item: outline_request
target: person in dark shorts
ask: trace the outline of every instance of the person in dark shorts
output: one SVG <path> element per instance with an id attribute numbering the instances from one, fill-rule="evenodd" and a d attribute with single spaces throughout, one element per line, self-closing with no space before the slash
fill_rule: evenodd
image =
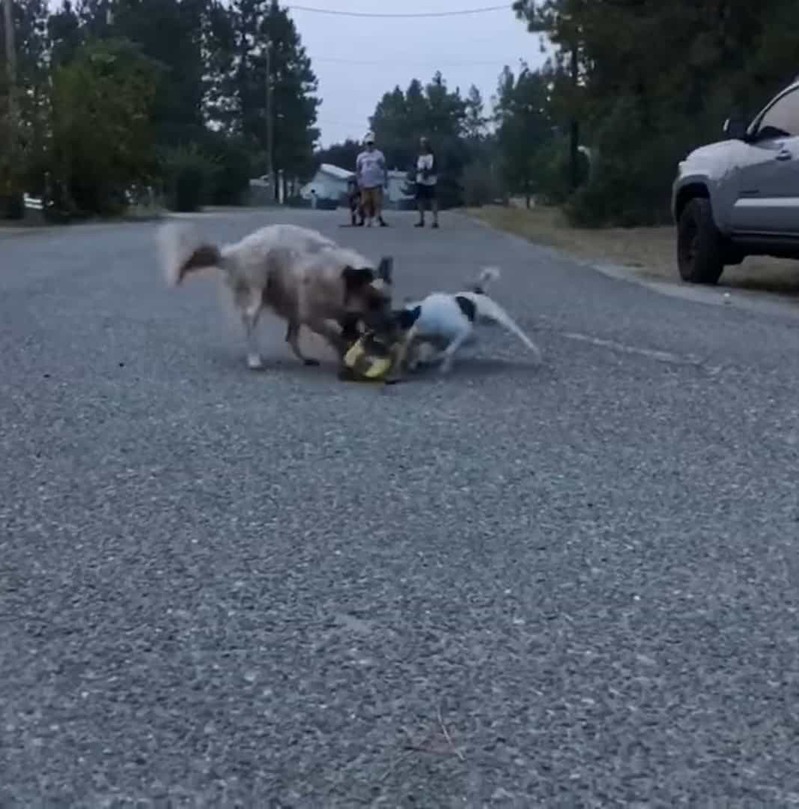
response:
<path id="1" fill-rule="evenodd" d="M 425 210 L 429 207 L 433 217 L 432 228 L 438 228 L 438 203 L 436 191 L 437 187 L 437 168 L 435 155 L 431 148 L 427 137 L 421 137 L 420 146 L 416 164 L 416 199 L 420 218 L 414 227 L 425 227 Z"/>

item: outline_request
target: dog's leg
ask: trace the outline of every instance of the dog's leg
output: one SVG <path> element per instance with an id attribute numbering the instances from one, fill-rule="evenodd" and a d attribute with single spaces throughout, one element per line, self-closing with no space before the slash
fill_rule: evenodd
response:
<path id="1" fill-rule="evenodd" d="M 417 369 L 421 363 L 421 345 L 414 342 L 414 345 L 410 346 L 406 354 L 405 365 L 408 372 L 412 373 L 417 370 Z"/>
<path id="2" fill-rule="evenodd" d="M 458 350 L 469 338 L 472 333 L 471 323 L 468 327 L 464 327 L 453 339 L 441 354 L 441 358 L 440 373 L 445 374 L 449 373 L 452 368 L 454 356 Z"/>
<path id="3" fill-rule="evenodd" d="M 413 362 L 414 356 L 414 344 L 418 334 L 418 330 L 415 324 L 406 332 L 404 336 L 396 346 L 393 351 L 393 368 L 388 381 L 396 382 L 401 381 L 406 371 L 411 370 L 410 366 Z"/>
<path id="4" fill-rule="evenodd" d="M 421 366 L 429 365 L 436 361 L 441 355 L 430 342 L 417 339 L 409 350 L 409 357 L 407 361 L 407 367 L 409 371 L 414 371 Z"/>
<path id="5" fill-rule="evenodd" d="M 288 325 L 285 339 L 291 348 L 296 357 L 307 366 L 317 366 L 320 364 L 319 360 L 310 357 L 306 357 L 303 353 L 299 344 L 300 323 L 290 321 Z"/>
<path id="6" fill-rule="evenodd" d="M 343 355 L 349 347 L 344 339 L 342 339 L 341 330 L 327 321 L 322 319 L 315 319 L 304 323 L 307 327 L 325 339 L 339 356 Z"/>
<path id="7" fill-rule="evenodd" d="M 262 290 L 250 290 L 246 297 L 242 311 L 242 323 L 244 328 L 247 352 L 247 367 L 252 370 L 259 370 L 263 368 L 263 362 L 259 350 L 256 332 L 256 328 L 262 309 Z"/>

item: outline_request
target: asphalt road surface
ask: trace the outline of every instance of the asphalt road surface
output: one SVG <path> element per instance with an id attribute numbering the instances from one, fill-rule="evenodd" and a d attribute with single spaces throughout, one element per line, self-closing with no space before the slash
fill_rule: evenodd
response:
<path id="1" fill-rule="evenodd" d="M 458 358 L 450 379 L 431 374 L 387 389 L 341 383 L 332 365 L 302 368 L 283 343 L 283 325 L 269 318 L 262 331 L 266 370 L 247 372 L 242 339 L 211 279 L 167 290 L 154 264 L 153 224 L 79 228 L 2 239 L 0 258 L 0 807 L 711 807 L 795 806 L 799 801 L 799 330 L 799 318 L 680 300 L 608 277 L 455 216 L 444 216 L 441 231 L 414 231 L 410 215 L 392 215 L 390 229 L 340 229 L 341 212 L 279 213 L 281 219 L 311 224 L 373 256 L 394 254 L 398 297 L 458 288 L 488 262 L 504 270 L 492 292 L 542 347 L 546 363 L 537 369 L 513 337 L 487 327 L 478 346 Z M 236 238 L 273 216 L 262 212 L 203 217 L 199 222 L 214 238 Z"/>

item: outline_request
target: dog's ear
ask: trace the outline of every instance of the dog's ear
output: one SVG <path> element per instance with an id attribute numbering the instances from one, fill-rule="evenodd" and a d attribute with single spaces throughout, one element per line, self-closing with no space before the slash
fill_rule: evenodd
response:
<path id="1" fill-rule="evenodd" d="M 355 268 L 348 266 L 342 270 L 341 276 L 345 286 L 345 289 L 348 294 L 356 292 L 374 281 L 375 275 L 373 270 L 368 268 Z"/>
<path id="2" fill-rule="evenodd" d="M 383 256 L 380 261 L 377 270 L 377 277 L 382 280 L 387 284 L 392 284 L 393 269 L 394 261 L 393 257 L 389 256 Z"/>
<path id="3" fill-rule="evenodd" d="M 407 332 L 417 321 L 421 314 L 421 306 L 418 305 L 410 309 L 406 308 L 399 310 L 394 313 L 395 321 L 400 329 Z"/>

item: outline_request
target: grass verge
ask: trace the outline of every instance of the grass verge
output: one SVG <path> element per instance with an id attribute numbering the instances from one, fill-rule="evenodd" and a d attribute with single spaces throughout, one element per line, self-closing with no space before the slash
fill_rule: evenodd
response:
<path id="1" fill-rule="evenodd" d="M 589 229 L 571 227 L 557 208 L 539 206 L 529 209 L 514 207 L 487 206 L 482 208 L 467 210 L 470 215 L 494 227 L 527 239 L 531 242 L 555 248 L 581 259 L 620 265 L 643 277 L 677 283 L 681 283 L 676 264 L 674 227 L 658 227 Z M 726 268 L 720 286 L 787 295 L 799 298 L 799 262 L 765 257 L 752 257 L 745 260 L 741 265 Z"/>
<path id="2" fill-rule="evenodd" d="M 0 228 L 11 230 L 23 230 L 47 227 L 57 227 L 90 224 L 110 224 L 153 220 L 163 217 L 165 209 L 159 206 L 139 205 L 132 205 L 119 215 L 103 217 L 99 216 L 89 216 L 62 223 L 58 222 L 48 222 L 40 211 L 29 210 L 22 219 L 0 219 Z"/>

